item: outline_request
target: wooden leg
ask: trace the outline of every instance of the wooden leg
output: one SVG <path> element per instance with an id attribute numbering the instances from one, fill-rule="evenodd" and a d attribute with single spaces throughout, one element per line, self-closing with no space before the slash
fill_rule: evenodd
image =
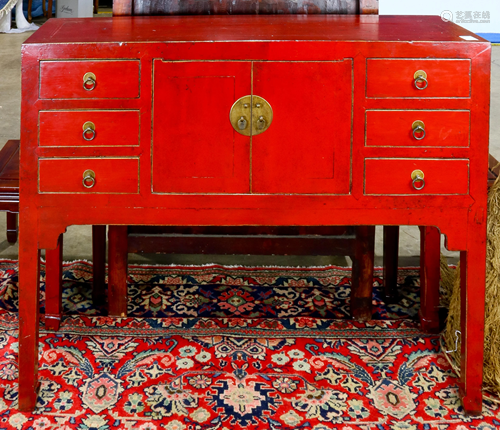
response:
<path id="1" fill-rule="evenodd" d="M 17 242 L 18 234 L 18 217 L 17 213 L 15 213 L 7 212 L 7 239 L 9 243 L 13 244 Z"/>
<path id="2" fill-rule="evenodd" d="M 20 217 L 19 276 L 19 384 L 18 407 L 19 411 L 32 411 L 36 405 L 38 388 L 38 345 L 39 313 L 39 267 L 40 253 L 38 247 L 38 223 L 36 219 L 30 219 L 27 209 Z"/>
<path id="3" fill-rule="evenodd" d="M 369 321 L 372 317 L 372 303 L 373 281 L 374 251 L 375 226 L 357 226 L 356 231 L 355 254 L 353 260 L 352 283 L 352 288 L 350 301 L 351 305 L 351 315 L 353 319 L 364 321 Z"/>
<path id="4" fill-rule="evenodd" d="M 47 12 L 46 5 L 45 1 L 47 0 L 42 0 L 42 6 L 43 16 L 47 16 Z"/>
<path id="5" fill-rule="evenodd" d="M 28 4 L 27 17 L 28 22 L 31 23 L 32 21 L 32 1 L 34 0 L 28 0 Z"/>
<path id="6" fill-rule="evenodd" d="M 420 308 L 419 313 L 421 328 L 425 333 L 437 333 L 440 331 L 439 310 L 440 263 L 440 232 L 436 227 L 420 226 L 420 244 L 421 248 L 420 259 Z"/>
<path id="7" fill-rule="evenodd" d="M 383 276 L 385 299 L 386 303 L 395 303 L 398 299 L 398 286 L 397 282 L 398 266 L 399 234 L 399 226 L 384 226 L 383 231 Z"/>
<path id="8" fill-rule="evenodd" d="M 106 301 L 105 286 L 105 266 L 106 244 L 106 226 L 98 225 L 94 225 L 92 228 L 92 243 L 93 265 L 93 276 L 92 297 L 94 305 L 95 306 L 103 305 Z"/>
<path id="9" fill-rule="evenodd" d="M 108 292 L 109 316 L 119 316 L 123 317 L 127 316 L 127 259 L 128 255 L 127 238 L 127 226 L 108 226 Z"/>
<path id="10" fill-rule="evenodd" d="M 484 300 L 485 294 L 486 270 L 485 266 L 486 260 L 485 234 L 480 234 L 476 225 L 474 238 L 469 237 L 468 251 L 462 251 L 460 256 L 461 294 L 461 364 L 460 393 L 466 413 L 472 415 L 480 415 L 482 410 L 482 392 L 484 345 L 484 315 L 485 307 Z"/>
<path id="11" fill-rule="evenodd" d="M 45 294 L 45 325 L 47 330 L 59 330 L 63 312 L 62 305 L 62 286 L 63 268 L 62 264 L 63 256 L 63 235 L 60 235 L 58 239 L 57 246 L 54 250 L 46 250 L 46 271 Z"/>
<path id="12" fill-rule="evenodd" d="M 99 0 L 94 0 L 94 14 L 98 14 L 99 2 Z"/>

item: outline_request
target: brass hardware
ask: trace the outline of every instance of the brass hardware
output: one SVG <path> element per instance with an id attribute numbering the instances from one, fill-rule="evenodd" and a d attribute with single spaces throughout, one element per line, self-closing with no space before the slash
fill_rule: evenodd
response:
<path id="1" fill-rule="evenodd" d="M 84 140 L 88 141 L 92 141 L 95 137 L 96 136 L 95 125 L 92 121 L 88 121 L 83 124 L 83 133 L 82 135 Z"/>
<path id="2" fill-rule="evenodd" d="M 425 187 L 424 175 L 423 171 L 416 169 L 418 170 L 414 170 L 411 174 L 412 184 L 415 190 L 421 190 Z M 418 185 L 418 183 L 421 183 L 421 186 Z"/>
<path id="3" fill-rule="evenodd" d="M 266 100 L 259 96 L 253 96 L 247 95 L 237 100 L 233 105 L 230 111 L 230 121 L 235 131 L 243 135 L 248 136 L 260 134 L 268 129 L 273 119 L 273 112 L 271 107 Z"/>
<path id="4" fill-rule="evenodd" d="M 87 91 L 93 91 L 96 86 L 96 78 L 95 74 L 91 72 L 87 72 L 83 77 L 83 88 Z"/>
<path id="5" fill-rule="evenodd" d="M 247 136 L 251 136 L 251 128 L 248 120 L 246 119 L 251 117 L 251 95 L 246 96 L 242 97 L 235 102 L 231 108 L 230 113 L 230 121 L 235 131 L 243 135 Z"/>
<path id="6" fill-rule="evenodd" d="M 417 140 L 422 140 L 426 137 L 425 125 L 423 121 L 418 120 L 413 122 L 412 127 L 413 133 L 413 137 Z M 417 133 L 423 133 L 422 137 L 417 137 Z"/>
<path id="7" fill-rule="evenodd" d="M 427 74 L 424 70 L 419 70 L 414 73 L 414 84 L 417 90 L 425 90 L 428 86 Z M 423 82 L 424 86 L 420 86 Z"/>
<path id="8" fill-rule="evenodd" d="M 85 171 L 84 170 L 82 183 L 85 188 L 91 188 L 95 185 L 96 181 L 95 177 L 95 173 L 94 171 L 89 169 Z"/>
<path id="9" fill-rule="evenodd" d="M 263 98 L 259 96 L 254 95 L 252 99 L 253 106 L 252 113 L 252 135 L 257 135 L 262 133 L 266 131 L 270 126 L 272 122 L 273 118 L 273 111 L 271 105 Z"/>

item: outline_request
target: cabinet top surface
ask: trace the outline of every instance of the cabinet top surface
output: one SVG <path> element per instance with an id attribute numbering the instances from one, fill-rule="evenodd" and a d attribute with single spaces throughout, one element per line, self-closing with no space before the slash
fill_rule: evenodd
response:
<path id="1" fill-rule="evenodd" d="M 246 15 L 225 15 L 223 16 L 182 16 L 138 17 L 51 19 L 32 35 L 24 44 L 92 43 L 147 42 L 161 42 L 165 41 L 180 42 L 255 41 L 285 42 L 290 41 L 361 41 L 384 42 L 392 41 L 433 42 L 460 42 L 465 43 L 486 41 L 452 22 L 444 22 L 439 16 L 392 16 L 348 15 L 282 15 L 278 16 Z"/>

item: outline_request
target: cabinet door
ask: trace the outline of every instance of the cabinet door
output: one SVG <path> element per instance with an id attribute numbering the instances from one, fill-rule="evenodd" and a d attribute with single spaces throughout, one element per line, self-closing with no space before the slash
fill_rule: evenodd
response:
<path id="1" fill-rule="evenodd" d="M 251 64 L 244 62 L 170 62 L 156 59 L 154 63 L 153 126 L 152 161 L 153 193 L 249 193 L 249 138 L 236 133 L 231 125 L 229 118 L 230 109 L 237 99 L 251 93 Z"/>
<path id="2" fill-rule="evenodd" d="M 299 194 L 304 193 L 319 194 L 323 193 L 348 194 L 350 189 L 350 162 L 352 131 L 352 73 L 353 63 L 350 58 L 339 61 L 331 62 L 266 62 L 254 63 L 254 81 L 253 94 L 260 96 L 267 100 L 273 109 L 273 120 L 268 130 L 252 138 L 252 191 L 258 193 L 288 193 Z"/>

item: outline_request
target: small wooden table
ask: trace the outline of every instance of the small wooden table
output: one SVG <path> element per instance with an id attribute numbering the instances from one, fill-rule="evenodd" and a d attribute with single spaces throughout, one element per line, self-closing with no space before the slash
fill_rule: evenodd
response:
<path id="1" fill-rule="evenodd" d="M 354 225 L 409 225 L 434 226 L 447 236 L 448 249 L 461 251 L 462 283 L 462 377 L 460 384 L 465 411 L 472 414 L 481 412 L 486 238 L 486 187 L 488 159 L 490 43 L 438 17 L 310 16 L 225 16 L 50 20 L 23 45 L 20 231 L 20 358 L 19 409 L 31 410 L 37 398 L 39 250 L 56 248 L 59 236 L 72 224 L 112 225 L 303 226 Z"/>

